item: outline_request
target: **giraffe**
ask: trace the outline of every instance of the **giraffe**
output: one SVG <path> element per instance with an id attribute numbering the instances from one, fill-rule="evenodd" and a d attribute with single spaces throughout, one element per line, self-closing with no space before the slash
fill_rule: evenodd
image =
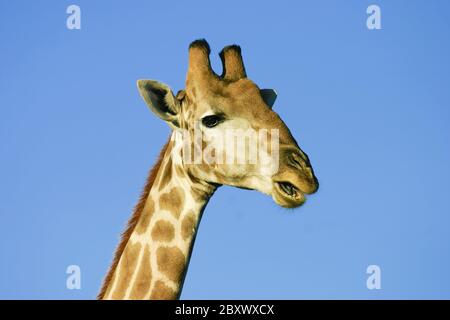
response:
<path id="1" fill-rule="evenodd" d="M 167 123 L 172 130 L 169 140 L 162 149 L 159 157 L 148 177 L 145 187 L 123 234 L 110 268 L 97 299 L 177 299 L 180 295 L 198 228 L 205 206 L 219 186 L 227 185 L 256 190 L 272 196 L 274 202 L 283 207 L 291 208 L 301 206 L 306 199 L 305 194 L 313 194 L 318 188 L 318 183 L 308 157 L 300 148 L 281 118 L 272 109 L 276 96 L 275 90 L 261 89 L 247 77 L 239 45 L 226 46 L 220 53 L 224 72 L 219 76 L 211 69 L 209 44 L 203 39 L 192 42 L 189 47 L 188 67 L 185 88 L 175 95 L 167 85 L 153 80 L 137 80 L 138 90 L 151 111 Z M 279 140 L 277 171 L 271 171 L 259 163 L 211 163 L 207 161 L 192 162 L 184 161 L 186 156 L 186 141 L 191 141 L 194 150 L 204 151 L 210 147 L 217 147 L 216 152 L 231 152 L 228 145 L 218 146 L 214 133 L 232 129 L 276 130 Z M 187 131 L 187 136 L 192 138 L 196 129 L 202 133 L 202 141 L 198 144 L 177 134 L 181 130 Z"/>

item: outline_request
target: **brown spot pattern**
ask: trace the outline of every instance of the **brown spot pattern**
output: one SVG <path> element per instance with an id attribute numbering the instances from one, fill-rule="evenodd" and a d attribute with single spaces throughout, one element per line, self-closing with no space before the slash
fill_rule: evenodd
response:
<path id="1" fill-rule="evenodd" d="M 156 251 L 157 259 L 158 269 L 164 274 L 171 280 L 177 283 L 181 280 L 182 275 L 184 271 L 186 261 L 184 256 L 180 249 L 176 247 L 161 247 Z"/>
<path id="2" fill-rule="evenodd" d="M 184 195 L 182 189 L 179 187 L 174 187 L 174 188 L 169 191 L 170 192 L 165 193 L 160 196 L 160 202 L 159 202 L 161 210 L 166 210 L 172 213 L 173 216 L 178 219 L 182 208 L 184 203 Z"/>
<path id="3" fill-rule="evenodd" d="M 185 217 L 182 222 L 181 229 L 182 234 L 182 238 L 185 240 L 189 238 L 194 233 L 194 229 L 196 224 L 196 218 L 193 212 L 194 211 L 190 211 Z"/>
<path id="4" fill-rule="evenodd" d="M 147 204 L 144 211 L 143 211 L 138 223 L 136 227 L 136 231 L 139 235 L 140 234 L 144 233 L 148 228 L 151 218 L 154 212 L 154 202 L 150 197 L 147 201 Z"/>
<path id="5" fill-rule="evenodd" d="M 172 240 L 174 238 L 175 232 L 173 225 L 169 222 L 165 220 L 160 220 L 158 221 L 157 221 L 153 228 L 152 233 L 152 238 L 155 240 L 160 241 L 164 241 L 168 242 Z"/>
<path id="6" fill-rule="evenodd" d="M 173 300 L 177 298 L 177 293 L 167 286 L 161 281 L 157 280 L 159 281 L 156 281 L 155 286 L 151 294 L 150 299 L 153 300 Z"/>
<path id="7" fill-rule="evenodd" d="M 141 262 L 139 270 L 137 274 L 135 282 L 131 291 L 130 298 L 134 300 L 143 299 L 149 291 L 150 289 L 152 274 L 151 275 L 150 254 L 150 250 L 148 246 L 146 246 Z"/>
<path id="8" fill-rule="evenodd" d="M 126 247 L 124 251 L 120 260 L 119 269 L 115 272 L 119 271 L 119 275 L 116 275 L 117 279 L 117 284 L 113 293 L 112 299 L 123 299 L 132 276 L 135 270 L 141 246 L 141 244 L 137 243 L 133 244 L 129 242 Z"/>

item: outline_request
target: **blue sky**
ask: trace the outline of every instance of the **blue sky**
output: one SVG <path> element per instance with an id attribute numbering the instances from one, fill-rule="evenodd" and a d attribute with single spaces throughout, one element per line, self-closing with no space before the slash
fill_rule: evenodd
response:
<path id="1" fill-rule="evenodd" d="M 448 1 L 343 1 L 227 1 L 216 6 L 207 1 L 129 1 L 0 1 L 0 6 L 0 273 L 0 298 L 91 299 L 96 295 L 124 225 L 138 197 L 148 171 L 169 133 L 167 125 L 150 113 L 139 96 L 134 82 L 140 78 L 159 79 L 177 90 L 184 86 L 188 44 L 196 38 L 206 38 L 212 47 L 212 66 L 221 71 L 218 53 L 224 45 L 236 43 L 242 47 L 247 73 L 259 86 L 277 89 L 278 98 L 274 106 L 310 157 L 322 187 L 303 207 L 289 211 L 276 206 L 270 198 L 256 192 L 224 187 L 217 192 L 205 210 L 182 295 L 184 299 L 246 298 L 329 299 L 450 298 L 450 169 L 450 26 Z M 381 6 L 382 31 L 366 29 L 366 7 L 372 3 Z M 79 264 L 82 274 L 82 290 L 66 289 L 66 266 Z M 81 30 L 66 29 L 66 7 L 71 4 L 80 5 L 82 14 Z M 381 290 L 366 289 L 366 267 L 373 264 L 381 266 Z"/>

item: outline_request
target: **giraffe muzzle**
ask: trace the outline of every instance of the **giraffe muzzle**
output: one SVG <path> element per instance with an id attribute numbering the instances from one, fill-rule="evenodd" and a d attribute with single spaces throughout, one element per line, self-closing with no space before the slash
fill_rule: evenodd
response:
<path id="1" fill-rule="evenodd" d="M 284 147 L 282 150 L 282 161 L 283 165 L 279 168 L 279 173 L 272 178 L 273 186 L 272 196 L 275 202 L 281 206 L 289 208 L 292 208 L 300 206 L 306 201 L 306 194 L 312 194 L 317 191 L 319 184 L 317 179 L 315 176 L 307 155 L 297 148 L 289 147 Z"/>

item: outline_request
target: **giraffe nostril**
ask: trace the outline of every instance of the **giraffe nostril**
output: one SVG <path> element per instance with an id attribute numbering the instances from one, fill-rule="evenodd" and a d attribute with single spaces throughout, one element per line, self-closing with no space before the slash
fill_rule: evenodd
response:
<path id="1" fill-rule="evenodd" d="M 305 167 L 305 162 L 303 158 L 295 151 L 291 153 L 289 157 L 290 162 L 295 166 L 301 169 Z"/>
<path id="2" fill-rule="evenodd" d="M 300 155 L 304 162 L 306 162 L 309 166 L 310 164 L 310 162 L 308 157 L 306 153 L 304 153 L 301 149 L 300 151 Z"/>

